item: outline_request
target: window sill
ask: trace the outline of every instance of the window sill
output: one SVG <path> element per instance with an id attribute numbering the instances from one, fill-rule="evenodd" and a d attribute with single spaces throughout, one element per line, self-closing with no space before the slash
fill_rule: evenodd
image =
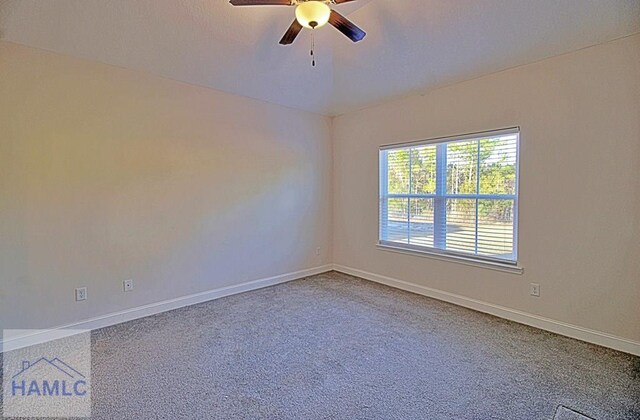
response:
<path id="1" fill-rule="evenodd" d="M 521 275 L 524 271 L 524 268 L 512 264 L 481 260 L 455 255 L 443 254 L 421 250 L 408 249 L 403 247 L 390 245 L 382 243 L 377 243 L 376 247 L 381 250 L 422 257 L 451 262 L 459 264 L 498 271 Z"/>

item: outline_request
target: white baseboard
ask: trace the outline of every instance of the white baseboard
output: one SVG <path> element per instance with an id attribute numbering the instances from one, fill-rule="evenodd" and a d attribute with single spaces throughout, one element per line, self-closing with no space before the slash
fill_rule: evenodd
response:
<path id="1" fill-rule="evenodd" d="M 216 289 L 141 306 L 43 330 L 25 330 L 24 334 L 15 335 L 8 339 L 0 340 L 0 353 L 49 341 L 77 333 L 83 330 L 93 330 L 176 309 L 183 307 L 274 285 L 333 270 L 454 304 L 580 340 L 640 356 L 640 343 L 620 337 L 489 303 L 470 298 L 349 267 L 335 264 L 326 265 Z"/>
<path id="2" fill-rule="evenodd" d="M 88 330 L 93 330 L 172 310 L 191 305 L 262 288 L 330 271 L 334 268 L 331 263 L 323 266 L 307 269 L 220 288 L 132 308 L 48 329 L 36 330 L 24 330 L 24 333 L 15 335 L 8 339 L 0 340 L 0 353 L 50 341 Z"/>
<path id="3" fill-rule="evenodd" d="M 345 266 L 334 264 L 333 269 L 337 271 L 396 288 L 444 301 L 509 320 L 587 342 L 640 356 L 640 343 L 631 340 L 601 332 L 528 313 L 451 293 L 419 285 Z"/>

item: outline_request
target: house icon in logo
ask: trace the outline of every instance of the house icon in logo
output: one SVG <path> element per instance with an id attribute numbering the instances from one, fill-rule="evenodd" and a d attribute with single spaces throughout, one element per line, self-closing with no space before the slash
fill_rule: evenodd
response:
<path id="1" fill-rule="evenodd" d="M 41 367 L 37 365 L 44 365 L 46 370 L 46 367 L 50 366 L 56 369 L 64 374 L 70 378 L 85 378 L 82 374 L 58 358 L 56 358 L 49 360 L 43 357 L 34 362 L 24 361 L 22 363 L 22 370 L 12 377 L 12 380 L 22 375 L 30 369 L 33 373 L 34 369 L 39 371 Z"/>
<path id="2" fill-rule="evenodd" d="M 60 396 L 65 397 L 76 396 L 81 397 L 87 395 L 87 381 L 84 375 L 57 357 L 52 359 L 42 357 L 33 362 L 25 361 L 22 362 L 22 369 L 12 377 L 11 387 L 13 396 L 32 397 L 49 397 Z"/>

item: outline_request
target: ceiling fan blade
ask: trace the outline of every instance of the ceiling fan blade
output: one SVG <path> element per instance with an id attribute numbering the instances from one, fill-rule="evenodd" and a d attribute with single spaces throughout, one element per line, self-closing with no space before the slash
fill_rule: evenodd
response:
<path id="1" fill-rule="evenodd" d="M 346 18 L 337 12 L 332 9 L 329 20 L 329 23 L 349 38 L 354 42 L 357 42 L 363 39 L 367 34 Z"/>
<path id="2" fill-rule="evenodd" d="M 332 1 L 336 4 L 340 4 L 354 1 L 356 0 L 334 0 Z"/>
<path id="3" fill-rule="evenodd" d="M 230 3 L 234 6 L 250 6 L 271 5 L 278 5 L 291 6 L 291 0 L 230 0 Z"/>
<path id="4" fill-rule="evenodd" d="M 301 24 L 296 20 L 295 19 L 280 41 L 281 46 L 282 45 L 288 45 L 294 42 L 295 39 L 302 29 L 303 28 Z"/>

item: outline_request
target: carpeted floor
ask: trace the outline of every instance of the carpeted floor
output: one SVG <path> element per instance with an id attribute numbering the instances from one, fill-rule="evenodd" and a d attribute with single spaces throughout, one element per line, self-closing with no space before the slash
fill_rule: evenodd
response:
<path id="1" fill-rule="evenodd" d="M 572 415 L 566 408 L 596 419 L 640 419 L 640 358 L 570 339 L 434 300 L 337 273 L 329 273 L 217 300 L 98 330 L 92 334 L 92 371 L 93 419 L 197 419 L 232 418 L 315 419 L 553 419 L 555 414 Z"/>

